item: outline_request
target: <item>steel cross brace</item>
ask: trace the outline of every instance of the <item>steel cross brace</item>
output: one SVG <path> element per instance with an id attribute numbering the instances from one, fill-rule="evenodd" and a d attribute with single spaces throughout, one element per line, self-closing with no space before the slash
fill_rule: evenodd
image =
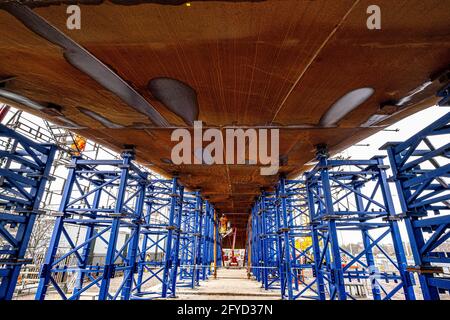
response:
<path id="1" fill-rule="evenodd" d="M 441 300 L 441 294 L 450 293 L 450 278 L 444 274 L 443 267 L 450 267 L 450 252 L 441 245 L 448 242 L 450 235 L 450 190 L 449 186 L 450 168 L 450 112 L 449 112 L 404 142 L 392 142 L 387 144 L 382 148 L 387 150 L 395 182 L 399 196 L 415 264 L 407 269 L 418 273 L 422 293 L 425 300 Z"/>

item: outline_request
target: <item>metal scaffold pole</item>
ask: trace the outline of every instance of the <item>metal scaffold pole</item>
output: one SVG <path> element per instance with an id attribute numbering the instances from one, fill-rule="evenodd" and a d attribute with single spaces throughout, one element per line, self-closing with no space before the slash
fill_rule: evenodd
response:
<path id="1" fill-rule="evenodd" d="M 278 252 L 281 293 L 283 299 L 286 295 L 289 300 L 293 300 L 293 289 L 292 285 L 293 279 L 293 272 L 291 262 L 292 255 L 291 249 L 292 245 L 289 237 L 290 227 L 288 221 L 288 216 L 286 198 L 287 197 L 285 187 L 285 179 L 281 178 L 276 190 L 276 200 L 275 204 L 276 216 L 276 230 L 278 245 Z"/>
<path id="2" fill-rule="evenodd" d="M 217 279 L 217 273 L 218 265 L 221 265 L 221 259 L 219 259 L 219 257 L 221 258 L 220 242 L 219 225 L 217 217 L 217 213 L 212 207 L 213 221 L 213 241 L 212 245 L 213 247 L 212 251 L 213 259 L 213 273 L 214 279 Z"/>
<path id="3" fill-rule="evenodd" d="M 444 269 L 450 266 L 450 254 L 448 245 L 450 222 L 450 190 L 449 186 L 450 168 L 450 112 L 439 119 L 404 142 L 395 142 L 386 144 L 383 148 L 387 150 L 392 169 L 393 176 L 398 192 L 415 264 L 407 268 L 418 275 L 423 297 L 426 300 L 439 300 L 444 293 L 450 293 L 450 278 Z"/>
<path id="4" fill-rule="evenodd" d="M 197 256 L 196 252 L 197 248 L 197 241 L 198 211 L 197 196 L 195 192 L 187 192 L 184 197 L 184 205 L 181 223 L 182 234 L 180 240 L 180 263 L 179 282 L 178 286 L 194 288 L 195 284 L 196 268 L 196 260 Z"/>
<path id="5" fill-rule="evenodd" d="M 216 253 L 215 256 L 216 261 L 215 266 L 215 279 L 217 276 L 217 269 L 219 269 L 223 264 L 222 245 L 222 237 L 220 233 L 219 232 L 219 223 L 218 219 L 216 219 L 215 226 L 216 239 L 215 244 Z"/>
<path id="6" fill-rule="evenodd" d="M 50 144 L 39 144 L 0 124 L 0 135 L 2 143 L 0 170 L 0 209 L 0 238 L 3 245 L 0 249 L 0 300 L 8 300 L 12 299 L 21 268 L 25 264 L 30 262 L 26 257 L 26 252 L 36 218 L 41 212 L 39 208 L 47 182 L 50 178 L 50 171 L 57 147 Z"/>
<path id="7" fill-rule="evenodd" d="M 171 297 L 175 297 L 178 271 L 180 245 L 181 229 L 181 219 L 183 212 L 183 206 L 184 188 L 178 185 L 178 178 L 172 178 L 172 187 L 170 195 L 169 219 L 167 227 L 167 237 L 165 250 L 164 266 L 162 284 L 162 291 L 161 296 L 164 298 L 170 294 Z"/>
<path id="8" fill-rule="evenodd" d="M 205 221 L 203 229 L 202 255 L 201 254 L 202 275 L 201 280 L 207 280 L 210 275 L 211 275 L 212 251 L 214 245 L 213 242 L 213 231 L 212 227 L 214 222 L 213 219 L 214 210 L 213 207 L 207 199 L 205 202 Z"/>

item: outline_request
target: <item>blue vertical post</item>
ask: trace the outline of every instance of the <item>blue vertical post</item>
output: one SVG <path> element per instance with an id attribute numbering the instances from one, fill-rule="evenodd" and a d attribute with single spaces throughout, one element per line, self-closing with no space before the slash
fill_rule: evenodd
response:
<path id="1" fill-rule="evenodd" d="M 50 238 L 49 248 L 46 254 L 43 265 L 41 266 L 40 279 L 35 296 L 35 300 L 43 300 L 47 292 L 50 281 L 51 273 L 51 266 L 54 262 L 64 225 L 64 219 L 66 218 L 63 212 L 70 200 L 70 195 L 71 195 L 76 177 L 76 164 L 78 160 L 78 157 L 73 157 L 70 166 L 63 192 L 61 202 L 59 209 L 60 215 L 56 219 L 51 239 Z"/>
<path id="2" fill-rule="evenodd" d="M 145 197 L 146 195 L 148 180 L 147 181 L 148 175 L 146 174 L 138 181 L 138 185 L 137 196 L 135 206 L 135 216 L 132 222 L 134 223 L 134 227 L 131 233 L 131 239 L 128 246 L 127 256 L 128 264 L 129 269 L 124 271 L 124 284 L 122 292 L 122 300 L 128 300 L 130 299 L 133 283 L 134 278 L 134 274 L 137 273 L 138 264 L 137 264 L 139 241 L 140 234 L 143 215 Z"/>
<path id="3" fill-rule="evenodd" d="M 253 240 L 252 247 L 252 272 L 258 282 L 260 281 L 260 269 L 258 268 L 260 264 L 259 254 L 260 254 L 258 249 L 259 247 L 259 243 L 258 222 L 258 218 L 257 214 L 256 203 L 252 206 L 251 215 L 252 213 L 252 236 Z"/>
<path id="4" fill-rule="evenodd" d="M 340 253 L 338 237 L 337 236 L 337 231 L 336 222 L 334 218 L 333 199 L 332 200 L 331 187 L 328 172 L 328 165 L 326 156 L 319 155 L 318 159 L 321 172 L 320 172 L 322 184 L 326 213 L 328 221 L 328 230 L 330 239 L 332 259 L 332 265 L 331 276 L 333 279 L 335 292 L 330 295 L 337 294 L 339 300 L 346 300 L 347 296 L 346 294 Z"/>
<path id="5" fill-rule="evenodd" d="M 203 253 L 202 257 L 203 259 L 201 269 L 202 267 L 202 280 L 206 280 L 207 276 L 207 266 L 210 265 L 210 239 L 211 241 L 210 229 L 211 219 L 210 221 L 211 213 L 211 208 L 210 204 L 208 200 L 206 200 L 205 203 L 205 218 L 204 220 L 205 222 L 203 234 L 204 234 L 203 239 L 203 247 L 202 251 Z"/>
<path id="6" fill-rule="evenodd" d="M 261 234 L 260 232 L 261 242 L 261 255 L 263 263 L 262 268 L 262 276 L 263 286 L 265 290 L 268 290 L 268 253 L 268 248 L 266 238 L 267 235 L 266 228 L 267 227 L 266 222 L 265 199 L 266 195 L 264 190 L 261 196 L 259 209 L 260 215 L 260 228 Z"/>
<path id="7" fill-rule="evenodd" d="M 177 205 L 177 201 L 179 196 L 177 192 L 177 186 L 178 182 L 176 176 L 172 180 L 171 201 L 169 211 L 169 219 L 167 228 L 168 230 L 166 239 L 165 250 L 165 264 L 163 273 L 162 290 L 162 298 L 167 297 L 171 272 L 170 272 L 173 267 L 173 257 L 172 248 L 173 244 L 172 243 L 174 236 L 174 232 L 177 228 L 175 219 L 177 219 L 176 214 Z"/>
<path id="8" fill-rule="evenodd" d="M 390 227 L 391 235 L 397 262 L 397 266 L 402 280 L 402 286 L 406 300 L 415 300 L 415 296 L 411 274 L 407 271 L 406 256 L 404 250 L 398 225 L 398 218 L 395 214 L 395 210 L 385 171 L 384 167 L 383 159 L 380 157 L 376 158 L 378 162 L 378 173 L 380 181 L 380 186 L 384 202 L 386 206 L 387 216 L 384 220 L 388 220 Z"/>
<path id="9" fill-rule="evenodd" d="M 281 203 L 282 215 L 283 227 L 279 232 L 283 234 L 284 246 L 284 259 L 286 278 L 287 283 L 288 299 L 291 300 L 293 299 L 292 276 L 292 272 L 290 243 L 289 234 L 290 230 L 289 226 L 287 208 L 287 204 L 286 202 L 287 196 L 285 188 L 285 178 L 281 176 L 279 184 L 279 194 L 281 198 Z"/>
<path id="10" fill-rule="evenodd" d="M 286 211 L 286 228 L 289 228 L 287 234 L 289 242 L 289 252 L 292 253 L 292 257 L 290 257 L 289 261 L 291 276 L 292 281 L 293 280 L 293 290 L 299 290 L 299 284 L 298 277 L 300 271 L 296 268 L 292 268 L 296 265 L 300 264 L 299 257 L 297 257 L 296 248 L 296 242 L 295 244 L 296 239 L 293 233 L 295 231 L 294 220 L 295 222 L 294 213 L 294 207 L 291 202 L 296 201 L 290 197 L 286 189 L 286 180 L 284 180 L 285 187 L 286 201 L 287 208 Z M 287 213 L 290 212 L 290 214 Z"/>
<path id="11" fill-rule="evenodd" d="M 256 275 L 256 279 L 258 282 L 262 282 L 262 273 L 263 269 L 259 267 L 263 267 L 263 263 L 262 254 L 261 244 L 260 221 L 260 215 L 258 211 L 260 206 L 256 203 L 253 208 L 253 216 L 254 244 L 254 252 L 255 268 L 254 274 Z"/>
<path id="12" fill-rule="evenodd" d="M 130 153 L 122 153 L 123 163 L 120 170 L 121 171 L 117 197 L 112 220 L 112 225 L 110 231 L 108 245 L 105 259 L 105 263 L 102 281 L 101 280 L 99 295 L 99 300 L 105 300 L 108 298 L 109 294 L 110 279 L 114 277 L 115 273 L 116 249 L 120 226 L 120 217 L 123 213 L 124 199 L 127 186 L 129 169 L 131 161 L 134 156 Z"/>
<path id="13" fill-rule="evenodd" d="M 196 230 L 195 239 L 196 239 L 194 263 L 194 271 L 193 269 L 194 277 L 195 286 L 199 286 L 200 274 L 202 262 L 202 243 L 203 215 L 204 215 L 203 210 L 203 202 L 200 195 L 199 190 L 196 193 L 196 227 L 195 225 Z"/>
<path id="14" fill-rule="evenodd" d="M 281 298 L 284 299 L 285 295 L 286 287 L 290 284 L 286 280 L 287 276 L 288 278 L 287 272 L 289 272 L 287 269 L 287 265 L 284 260 L 283 238 L 283 234 L 282 227 L 283 229 L 282 218 L 282 214 L 280 208 L 281 204 L 280 203 L 280 188 L 278 187 L 275 192 L 275 201 L 274 205 L 275 215 L 275 223 L 276 223 L 275 227 L 277 236 L 276 238 L 277 244 L 276 242 L 277 248 L 276 247 L 277 253 L 278 262 L 277 260 L 278 266 L 278 272 L 280 280 Z"/>
<path id="15" fill-rule="evenodd" d="M 171 296 L 174 297 L 176 296 L 176 281 L 178 272 L 178 268 L 180 263 L 179 255 L 181 235 L 182 230 L 180 230 L 181 221 L 182 215 L 183 205 L 184 187 L 179 185 L 177 196 L 178 196 L 176 210 L 177 214 L 176 223 L 177 228 L 176 228 L 174 245 L 173 256 L 173 261 L 174 261 L 172 270 L 171 275 Z"/>

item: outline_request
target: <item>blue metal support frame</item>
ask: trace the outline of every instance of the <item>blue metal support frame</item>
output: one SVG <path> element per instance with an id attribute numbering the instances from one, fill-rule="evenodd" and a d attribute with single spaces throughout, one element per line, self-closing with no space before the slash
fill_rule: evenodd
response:
<path id="1" fill-rule="evenodd" d="M 137 269 L 138 242 L 143 215 L 143 207 L 148 180 L 148 174 L 140 170 L 132 161 L 135 154 L 131 151 L 124 151 L 120 160 L 85 160 L 79 157 L 74 157 L 68 167 L 69 171 L 58 215 L 55 224 L 49 247 L 40 274 L 40 280 L 36 294 L 36 300 L 44 300 L 50 286 L 65 300 L 78 300 L 82 294 L 88 290 L 94 291 L 100 300 L 129 299 L 133 284 L 133 279 Z M 77 275 L 77 281 L 73 292 L 66 292 L 59 286 L 54 277 L 58 273 L 69 273 Z M 106 257 L 102 265 L 92 265 L 89 260 L 90 254 L 97 240 L 106 244 Z M 74 236 L 73 227 L 82 227 L 84 232 L 84 240 L 78 241 Z M 123 275 L 119 285 L 111 288 L 111 279 L 119 274 Z M 119 245 L 119 231 L 125 231 L 129 236 Z M 60 253 L 64 244 L 68 244 L 69 248 L 67 252 Z M 110 204 L 106 207 L 100 204 L 105 202 Z"/>
<path id="2" fill-rule="evenodd" d="M 279 217 L 279 225 L 278 234 L 280 235 L 281 249 L 281 267 L 284 274 L 281 291 L 282 297 L 290 300 L 302 298 L 316 299 L 320 299 L 318 282 L 316 277 L 314 277 L 314 255 L 312 243 L 312 234 L 309 219 L 307 197 L 305 184 L 303 180 L 287 180 L 282 177 L 279 182 L 276 188 Z"/>
<path id="3" fill-rule="evenodd" d="M 220 233 L 219 232 L 219 221 L 217 218 L 217 212 L 214 213 L 215 218 L 213 218 L 214 220 L 214 225 L 216 237 L 215 243 L 216 251 L 216 264 L 214 272 L 215 277 L 217 269 L 221 268 L 223 264 L 222 243 L 222 237 Z M 213 258 L 212 258 L 214 261 L 214 254 L 212 254 Z"/>
<path id="4" fill-rule="evenodd" d="M 182 232 L 180 242 L 180 264 L 179 281 L 178 286 L 194 288 L 196 284 L 196 270 L 197 266 L 196 264 L 198 244 L 198 229 L 201 201 L 197 192 L 187 192 L 184 198 L 184 205 L 181 224 Z"/>
<path id="5" fill-rule="evenodd" d="M 201 276 L 201 280 L 206 281 L 211 274 L 211 265 L 213 262 L 213 248 L 214 244 L 213 240 L 213 236 L 214 228 L 213 230 L 214 222 L 214 208 L 207 199 L 205 202 L 205 215 L 204 224 L 202 232 L 203 235 L 202 240 L 202 251 L 200 263 L 202 266 Z"/>
<path id="6" fill-rule="evenodd" d="M 256 201 L 252 209 L 252 214 L 248 224 L 252 231 L 248 233 L 247 249 L 251 251 L 250 257 L 249 276 L 253 275 L 262 285 L 266 290 L 275 289 L 280 290 L 281 298 L 292 300 L 301 298 L 320 299 L 317 286 L 318 282 L 314 275 L 314 260 L 313 245 L 308 245 L 305 249 L 298 248 L 296 242 L 311 238 L 311 228 L 309 224 L 309 219 L 305 185 L 303 180 L 287 180 L 281 177 L 273 192 L 263 191 Z"/>
<path id="7" fill-rule="evenodd" d="M 196 206 L 195 210 L 196 212 L 195 216 L 196 216 L 195 226 L 196 232 L 195 236 L 196 244 L 195 242 L 194 261 L 194 284 L 198 287 L 200 284 L 200 279 L 201 273 L 203 269 L 202 260 L 202 252 L 204 236 L 203 231 L 204 233 L 204 220 L 205 216 L 203 208 L 203 201 L 200 195 L 200 191 L 196 191 Z"/>
<path id="8" fill-rule="evenodd" d="M 393 173 L 393 179 L 396 184 L 413 254 L 415 265 L 408 268 L 412 273 L 417 271 L 424 300 L 439 300 L 444 293 L 450 293 L 450 278 L 444 274 L 444 267 L 448 268 L 450 264 L 450 252 L 440 245 L 447 243 L 450 236 L 450 190 L 449 186 L 450 168 L 450 112 L 439 119 L 404 142 L 389 143 L 382 148 L 387 150 Z"/>
<path id="9" fill-rule="evenodd" d="M 133 291 L 132 299 L 149 299 L 168 296 L 175 297 L 179 262 L 178 258 L 179 254 L 181 226 L 181 215 L 183 204 L 184 188 L 178 183 L 178 179 L 175 177 L 170 180 L 152 180 L 147 190 L 146 203 L 146 208 L 144 216 L 144 223 L 141 227 L 142 240 L 140 245 L 140 249 L 138 265 L 138 273 L 135 287 Z"/>
<path id="10" fill-rule="evenodd" d="M 305 174 L 305 178 L 308 195 L 309 211 L 312 229 L 313 243 L 315 251 L 315 271 L 318 282 L 327 282 L 329 291 L 328 295 L 330 299 L 346 300 L 348 298 L 355 299 L 346 288 L 354 281 L 358 282 L 364 279 L 369 279 L 372 286 L 372 294 L 374 299 L 390 299 L 401 289 L 406 300 L 415 300 L 412 275 L 406 270 L 406 259 L 398 225 L 400 218 L 395 212 L 385 171 L 388 167 L 383 164 L 383 157 L 376 157 L 369 160 L 330 160 L 324 150 L 319 150 L 317 157 L 318 163 L 313 169 Z M 339 242 L 338 235 L 339 231 L 356 231 L 361 233 L 365 247 L 359 252 L 350 252 L 344 249 Z M 381 272 L 376 269 L 373 252 L 375 248 L 390 262 L 395 272 Z M 381 241 L 390 241 L 394 249 L 395 260 L 391 258 L 389 253 L 380 245 Z M 382 281 L 395 283 L 394 287 L 383 286 Z M 379 233 L 372 233 L 375 229 Z M 324 295 L 320 293 L 322 300 Z"/>
<path id="11" fill-rule="evenodd" d="M 202 200 L 200 191 L 186 193 L 184 201 L 184 208 L 182 218 L 182 232 L 180 248 L 180 269 L 178 286 L 188 287 L 193 288 L 200 285 L 200 280 L 207 280 L 211 272 L 211 264 L 214 259 L 213 255 L 214 249 L 214 228 L 214 209 L 208 200 Z"/>
<path id="12" fill-rule="evenodd" d="M 251 272 L 262 285 L 265 290 L 274 289 L 279 289 L 281 281 L 280 264 L 280 245 L 278 231 L 278 224 L 276 208 L 276 198 L 274 193 L 263 191 L 257 200 L 252 210 L 252 241 L 251 245 L 252 251 L 252 265 Z"/>
<path id="13" fill-rule="evenodd" d="M 3 211 L 0 215 L 0 238 L 5 244 L 0 249 L 0 300 L 8 300 L 12 299 L 17 281 L 22 265 L 28 263 L 26 252 L 36 218 L 39 213 L 39 206 L 45 189 L 45 185 L 49 178 L 50 171 L 56 150 L 56 145 L 39 144 L 18 134 L 4 125 L 0 125 L 0 137 L 8 139 L 4 142 L 9 147 L 0 151 L 1 158 L 0 175 L 0 207 Z"/>

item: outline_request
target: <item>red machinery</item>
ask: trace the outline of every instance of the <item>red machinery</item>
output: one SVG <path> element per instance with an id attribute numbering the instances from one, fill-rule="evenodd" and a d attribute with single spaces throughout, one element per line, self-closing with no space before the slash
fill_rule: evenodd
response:
<path id="1" fill-rule="evenodd" d="M 231 257 L 230 261 L 229 266 L 236 267 L 238 266 L 238 263 L 237 258 L 234 253 L 236 238 L 237 232 L 237 228 L 233 228 L 233 239 L 231 253 Z"/>
<path id="2" fill-rule="evenodd" d="M 2 105 L 4 106 L 0 107 L 0 122 L 2 122 L 4 118 L 5 118 L 7 114 L 10 109 L 11 108 L 7 105 Z"/>

